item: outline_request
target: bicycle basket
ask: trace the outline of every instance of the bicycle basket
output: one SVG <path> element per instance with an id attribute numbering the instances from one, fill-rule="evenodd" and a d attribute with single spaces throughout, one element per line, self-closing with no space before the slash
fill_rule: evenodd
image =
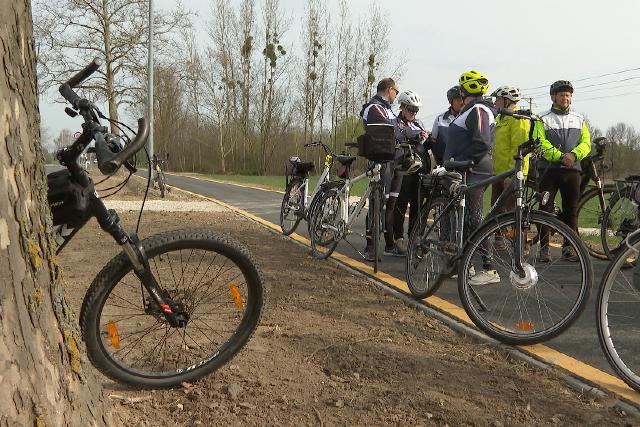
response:
<path id="1" fill-rule="evenodd" d="M 70 173 L 66 170 L 61 170 L 47 175 L 48 191 L 47 197 L 51 210 L 54 225 L 66 224 L 71 226 L 83 224 L 90 216 L 90 195 L 94 190 L 93 185 L 86 188 L 74 181 Z"/>
<path id="2" fill-rule="evenodd" d="M 462 176 L 459 172 L 449 171 L 441 175 L 437 176 L 438 180 L 438 183 L 447 195 L 453 195 L 457 194 L 462 182 Z"/>
<path id="3" fill-rule="evenodd" d="M 395 138 L 394 127 L 385 125 L 371 126 L 367 126 L 365 134 L 361 135 L 357 138 L 358 151 L 358 155 L 366 158 L 371 161 L 380 162 L 394 160 L 395 156 Z"/>

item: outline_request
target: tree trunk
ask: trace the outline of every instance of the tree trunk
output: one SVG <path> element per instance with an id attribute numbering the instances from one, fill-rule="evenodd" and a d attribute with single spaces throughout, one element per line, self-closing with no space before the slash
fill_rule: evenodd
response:
<path id="1" fill-rule="evenodd" d="M 87 366 L 75 319 L 70 317 L 71 310 L 64 297 L 64 288 L 54 253 L 43 163 L 44 158 L 38 142 L 39 122 L 37 103 L 35 58 L 32 35 L 31 11 L 28 0 L 0 1 L 0 55 L 4 70 L 0 75 L 0 102 L 2 114 L 0 121 L 0 261 L 0 426 L 55 425 L 104 425 L 110 422 L 100 383 L 91 367 Z"/>

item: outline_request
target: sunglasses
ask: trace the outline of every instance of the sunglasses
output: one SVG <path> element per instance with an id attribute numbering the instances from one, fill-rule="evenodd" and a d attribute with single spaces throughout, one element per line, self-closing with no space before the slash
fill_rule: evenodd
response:
<path id="1" fill-rule="evenodd" d="M 417 114 L 419 111 L 419 109 L 417 108 L 406 107 L 407 112 L 414 114 Z"/>
<path id="2" fill-rule="evenodd" d="M 396 92 L 396 95 L 399 94 L 399 90 L 397 88 L 393 87 L 389 88 L 393 90 Z"/>

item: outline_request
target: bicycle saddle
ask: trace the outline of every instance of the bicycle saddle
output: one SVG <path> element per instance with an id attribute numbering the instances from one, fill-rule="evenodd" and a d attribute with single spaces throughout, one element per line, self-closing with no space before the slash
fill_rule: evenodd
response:
<path id="1" fill-rule="evenodd" d="M 334 158 L 340 163 L 343 165 L 348 166 L 355 160 L 358 158 L 356 156 L 342 155 L 336 155 Z"/>
<path id="2" fill-rule="evenodd" d="M 313 170 L 314 168 L 314 162 L 304 161 L 297 159 L 296 160 L 292 159 L 288 160 L 295 166 L 296 170 L 298 173 L 302 173 Z"/>
<path id="3" fill-rule="evenodd" d="M 474 166 L 474 162 L 471 160 L 462 161 L 458 161 L 448 160 L 450 161 L 445 161 L 443 162 L 443 166 L 448 170 L 460 170 L 465 171 L 470 169 Z"/>

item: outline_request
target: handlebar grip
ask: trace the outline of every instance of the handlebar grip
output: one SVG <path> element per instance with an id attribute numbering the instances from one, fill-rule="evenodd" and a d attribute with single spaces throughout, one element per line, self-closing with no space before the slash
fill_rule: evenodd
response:
<path id="1" fill-rule="evenodd" d="M 103 63 L 103 60 L 97 57 L 83 69 L 78 72 L 65 83 L 71 88 L 75 88 L 76 87 L 95 72 L 97 70 L 98 70 Z"/>
<path id="2" fill-rule="evenodd" d="M 77 108 L 77 102 L 81 99 L 75 92 L 68 83 L 64 83 L 59 87 L 59 91 L 62 96 L 66 100 L 75 108 Z"/>

